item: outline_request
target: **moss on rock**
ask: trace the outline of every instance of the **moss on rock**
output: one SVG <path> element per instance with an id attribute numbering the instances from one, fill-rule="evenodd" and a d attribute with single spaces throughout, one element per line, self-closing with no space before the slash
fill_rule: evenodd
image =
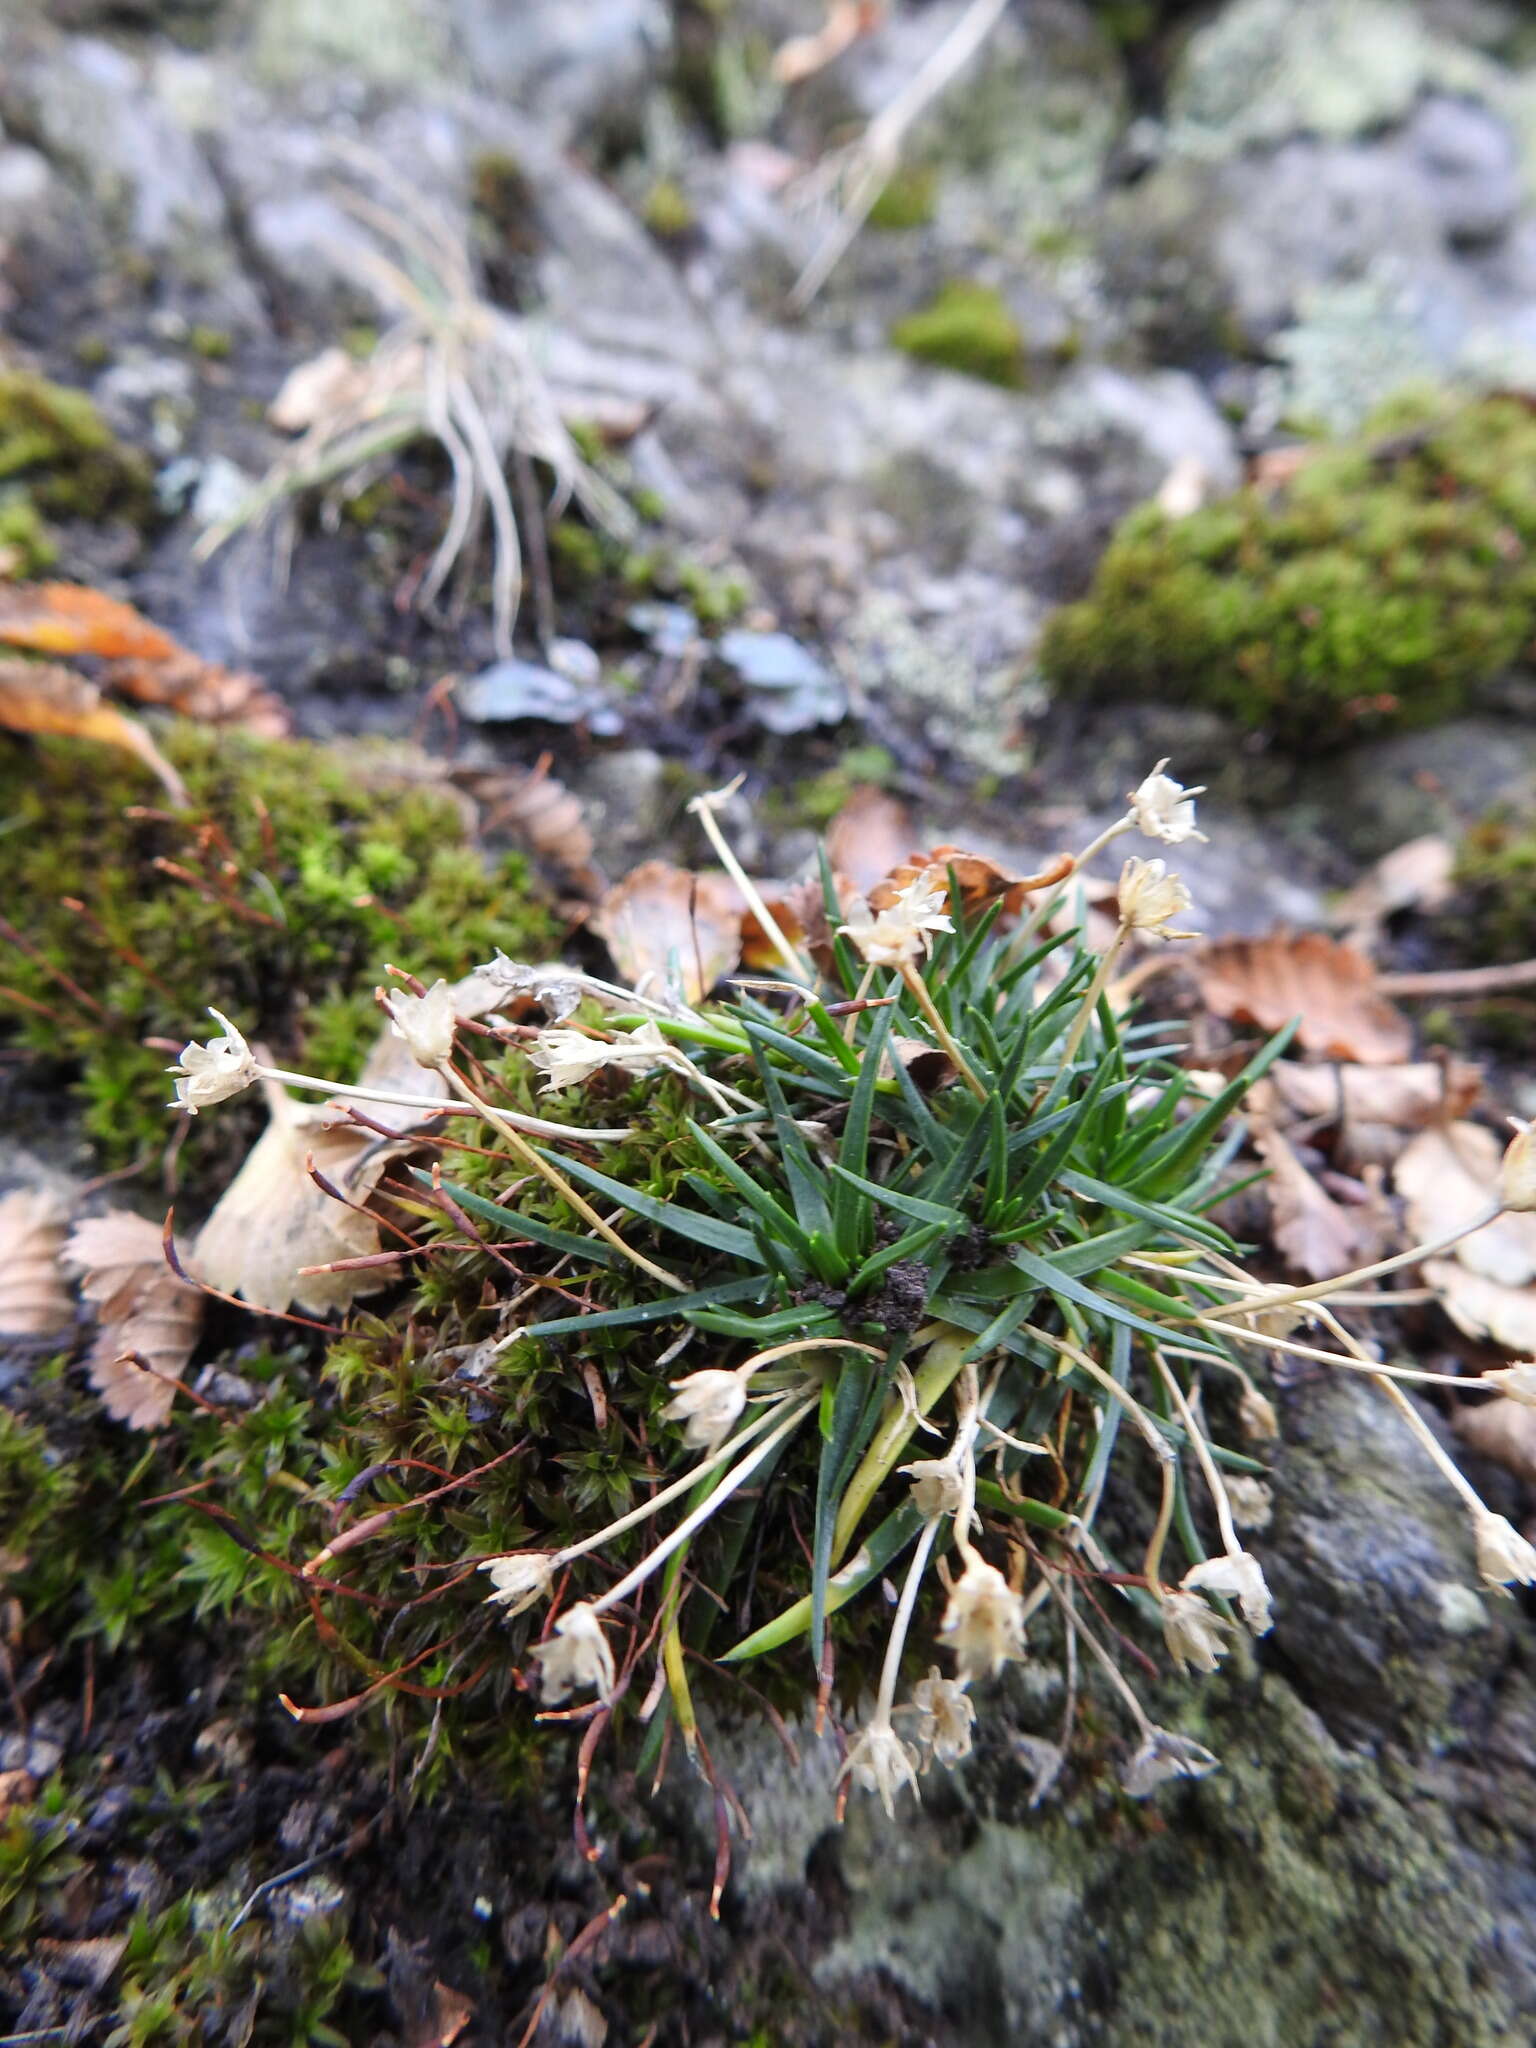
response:
<path id="1" fill-rule="evenodd" d="M 1431 724 L 1448 716 L 1529 651 L 1536 612 L 1536 417 L 1517 399 L 1497 397 L 1452 406 L 1418 397 L 1383 412 L 1359 440 L 1313 455 L 1280 492 L 1254 487 L 1178 520 L 1149 505 L 1131 514 L 1112 540 L 1087 599 L 1059 611 L 1046 629 L 1040 659 L 1048 676 L 1067 693 L 1105 697 L 1142 693 L 1212 708 L 1289 746 L 1340 744 L 1358 733 Z"/>
<path id="2" fill-rule="evenodd" d="M 48 381 L 33 372 L 0 362 L 0 521 L 5 520 L 6 508 L 24 504 L 43 517 L 77 517 L 94 520 L 117 515 L 137 522 L 147 515 L 151 502 L 151 475 L 142 458 L 121 446 L 85 393 Z M 15 535 L 0 533 L 14 543 Z"/>
<path id="3" fill-rule="evenodd" d="M 176 725 L 163 737 L 192 795 L 188 811 L 163 811 L 139 769 L 79 743 L 0 738 L 0 830 L 8 849 L 5 918 L 20 938 L 1 940 L 0 1020 L 26 1048 L 78 1066 L 88 1128 L 113 1166 L 167 1140 L 165 1051 L 146 1047 L 146 1038 L 184 1040 L 199 1030 L 212 1003 L 283 1057 L 341 1077 L 353 1070 L 378 1030 L 372 991 L 390 960 L 427 977 L 461 974 L 500 945 L 513 952 L 547 949 L 552 926 L 528 895 L 525 865 L 512 855 L 490 870 L 468 839 L 463 813 L 445 788 L 405 780 L 362 755 Z M 190 1143 L 206 1143 L 199 1119 Z"/>
<path id="4" fill-rule="evenodd" d="M 1002 295 L 992 288 L 972 281 L 956 280 L 945 284 L 930 304 L 897 322 L 890 333 L 894 346 L 922 360 L 1007 387 L 1018 387 L 1023 381 L 1023 336 Z"/>

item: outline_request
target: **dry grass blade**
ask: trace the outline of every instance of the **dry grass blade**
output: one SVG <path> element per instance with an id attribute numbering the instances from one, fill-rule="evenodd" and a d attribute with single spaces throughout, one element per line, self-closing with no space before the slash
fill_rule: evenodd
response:
<path id="1" fill-rule="evenodd" d="M 57 1200 L 43 1191 L 19 1189 L 0 1197 L 0 1333 L 15 1337 L 41 1337 L 66 1329 L 73 1320 L 73 1304 L 58 1264 L 65 1234 Z"/>
<path id="2" fill-rule="evenodd" d="M 740 963 L 744 904 L 734 884 L 723 873 L 693 873 L 657 859 L 642 864 L 606 893 L 593 919 L 593 927 L 607 944 L 622 978 L 643 993 L 675 992 L 690 1004 L 697 1003 Z"/>
<path id="3" fill-rule="evenodd" d="M 337 144 L 337 154 L 385 195 L 381 205 L 355 185 L 340 196 L 350 212 L 375 237 L 373 248 L 352 254 L 365 282 L 395 309 L 395 321 L 363 363 L 342 365 L 332 353 L 308 366 L 302 387 L 291 379 L 277 399 L 279 419 L 305 423 L 300 438 L 274 465 L 237 515 L 205 534 L 197 552 L 205 558 L 240 529 L 269 518 L 303 492 L 327 486 L 359 490 L 412 441 L 435 440 L 448 457 L 452 473 L 451 504 L 444 532 L 416 593 L 419 605 L 431 607 L 457 570 L 468 573 L 478 537 L 491 533 L 493 630 L 497 651 L 508 656 L 521 589 L 524 542 L 543 554 L 542 513 L 533 492 L 523 491 L 524 522 L 540 529 L 521 536 L 506 469 L 542 464 L 554 478 L 553 512 L 574 499 L 595 523 L 620 536 L 632 534 L 636 521 L 621 497 L 582 458 L 543 380 L 525 322 L 481 296 L 460 234 L 381 160 Z"/>
<path id="4" fill-rule="evenodd" d="M 176 1386 L 201 1332 L 204 1298 L 170 1271 L 165 1259 L 160 1226 L 130 1212 L 118 1211 L 77 1223 L 63 1254 L 66 1265 L 79 1274 L 82 1296 L 97 1308 L 98 1329 L 88 1360 L 90 1378 L 109 1414 L 136 1430 L 162 1427 L 172 1408 Z"/>
<path id="5" fill-rule="evenodd" d="M 1413 1044 L 1409 1020 L 1375 990 L 1375 969 L 1356 949 L 1317 933 L 1292 934 L 1281 931 L 1256 939 L 1236 938 L 1213 942 L 1190 961 L 1203 1002 L 1217 1016 L 1273 1032 L 1298 1019 L 1297 1041 L 1306 1049 L 1333 1058 L 1373 1065 L 1397 1065 L 1407 1060 Z"/>
<path id="6" fill-rule="evenodd" d="M 186 789 L 174 767 L 162 756 L 147 730 L 102 700 L 101 692 L 89 681 L 59 664 L 18 657 L 0 659 L 0 729 L 79 738 L 112 745 L 135 756 L 157 777 L 173 805 L 182 808 L 189 802 Z"/>

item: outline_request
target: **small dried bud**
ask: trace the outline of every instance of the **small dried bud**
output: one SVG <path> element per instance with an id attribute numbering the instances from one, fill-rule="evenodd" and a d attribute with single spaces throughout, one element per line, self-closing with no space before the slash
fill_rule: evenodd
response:
<path id="1" fill-rule="evenodd" d="M 1241 1528 L 1262 1530 L 1268 1527 L 1273 1517 L 1273 1496 L 1270 1488 L 1261 1480 L 1249 1475 L 1231 1475 L 1225 1481 L 1234 1523 Z"/>
<path id="2" fill-rule="evenodd" d="M 1504 1209 L 1511 1211 L 1536 1211 L 1536 1129 L 1520 1120 L 1510 1118 L 1516 1132 L 1504 1155 L 1500 1171 L 1499 1190 Z"/>
<path id="3" fill-rule="evenodd" d="M 209 1013 L 224 1027 L 225 1035 L 204 1043 L 190 1042 L 184 1047 L 178 1063 L 166 1071 L 176 1077 L 176 1102 L 192 1114 L 243 1091 L 258 1078 L 258 1065 L 243 1035 L 224 1015 L 210 1006 Z"/>
<path id="4" fill-rule="evenodd" d="M 1257 1637 L 1267 1634 L 1272 1626 L 1272 1600 L 1259 1562 L 1251 1553 L 1240 1551 L 1235 1553 L 1224 1553 L 1194 1566 L 1183 1576 L 1182 1585 L 1186 1591 L 1208 1591 L 1235 1600 L 1250 1632 Z"/>
<path id="5" fill-rule="evenodd" d="M 1145 836 L 1170 844 L 1178 844 L 1191 839 L 1206 841 L 1207 836 L 1196 829 L 1194 797 L 1204 793 L 1204 785 L 1188 790 L 1162 771 L 1168 766 L 1166 756 L 1128 797 L 1135 826 Z"/>
<path id="6" fill-rule="evenodd" d="M 675 1397 L 662 1411 L 664 1419 L 684 1422 L 684 1444 L 710 1452 L 718 1448 L 744 1410 L 747 1386 L 740 1373 L 719 1369 L 704 1369 L 671 1383 Z"/>
<path id="7" fill-rule="evenodd" d="M 1278 1439 L 1280 1433 L 1277 1413 L 1273 1404 L 1263 1393 L 1251 1385 L 1245 1385 L 1239 1403 L 1239 1419 L 1245 1435 L 1253 1441 L 1272 1441 Z"/>
<path id="8" fill-rule="evenodd" d="M 1536 1361 L 1519 1361 L 1508 1367 L 1485 1371 L 1477 1383 L 1494 1389 L 1506 1397 L 1524 1405 L 1536 1406 Z"/>
<path id="9" fill-rule="evenodd" d="M 437 979 L 422 997 L 403 991 L 392 992 L 384 997 L 384 1006 L 391 1018 L 393 1034 L 405 1042 L 417 1064 L 434 1070 L 447 1061 L 452 1052 L 455 1033 L 455 1011 L 453 991 L 444 979 Z"/>
<path id="10" fill-rule="evenodd" d="M 1194 938 L 1199 934 L 1172 929 L 1170 921 L 1189 908 L 1193 899 L 1179 877 L 1169 873 L 1162 859 L 1144 861 L 1133 856 L 1125 862 L 1118 887 L 1117 898 L 1121 921 L 1129 929 L 1158 940 Z"/>
<path id="11" fill-rule="evenodd" d="M 1221 1657 L 1229 1652 L 1234 1626 L 1195 1594 L 1172 1590 L 1164 1595 L 1160 1609 L 1165 1641 L 1171 1654 L 1182 1671 L 1191 1668 L 1208 1673 L 1218 1668 Z"/>
<path id="12" fill-rule="evenodd" d="M 1473 1516 L 1478 1569 L 1486 1585 L 1497 1591 L 1512 1583 L 1536 1584 L 1536 1550 L 1505 1517 L 1484 1509 Z"/>
<path id="13" fill-rule="evenodd" d="M 608 1042 L 577 1029 L 558 1027 L 543 1031 L 525 1047 L 531 1063 L 545 1075 L 543 1092 L 550 1093 L 585 1082 L 593 1073 L 610 1066 L 631 1074 L 645 1073 L 674 1056 L 670 1045 L 655 1023 L 650 1021 Z"/>
<path id="14" fill-rule="evenodd" d="M 556 1620 L 554 1637 L 533 1647 L 533 1654 L 541 1666 L 541 1696 L 547 1701 L 558 1704 L 574 1690 L 592 1686 L 605 1701 L 612 1692 L 616 1676 L 612 1652 L 598 1619 L 588 1603 L 573 1606 Z"/>
<path id="15" fill-rule="evenodd" d="M 902 1475 L 912 1479 L 912 1502 L 925 1520 L 958 1513 L 964 1498 L 963 1474 L 959 1460 L 952 1453 L 942 1459 L 919 1460 L 899 1468 Z"/>
<path id="16" fill-rule="evenodd" d="M 950 1767 L 970 1754 L 976 1710 L 961 1681 L 945 1678 L 935 1666 L 913 1689 L 912 1701 L 919 1714 L 917 1731 L 919 1744 L 941 1764 Z"/>
<path id="17" fill-rule="evenodd" d="M 1025 1649 L 1022 1599 L 1008 1585 L 1003 1575 L 973 1552 L 961 1576 L 951 1588 L 939 1635 L 956 1654 L 958 1678 L 966 1682 L 996 1674 L 1006 1662 L 1023 1658 Z"/>
<path id="18" fill-rule="evenodd" d="M 479 1568 L 490 1575 L 496 1590 L 487 1596 L 487 1603 L 505 1606 L 508 1620 L 523 1612 L 548 1593 L 553 1577 L 554 1553 L 526 1552 L 483 1561 Z"/>
<path id="19" fill-rule="evenodd" d="M 891 904 L 876 914 L 861 896 L 851 906 L 848 921 L 839 929 L 850 938 L 867 964 L 898 967 L 919 958 L 926 952 L 929 934 L 953 931 L 952 921 L 947 912 L 947 892 L 941 875 L 929 868 L 900 890 Z"/>
<path id="20" fill-rule="evenodd" d="M 1219 1760 L 1212 1752 L 1193 1740 L 1164 1729 L 1153 1728 L 1137 1750 L 1121 1774 L 1121 1789 L 1132 1798 L 1145 1798 L 1171 1779 L 1203 1777 L 1219 1767 Z"/>
<path id="21" fill-rule="evenodd" d="M 908 1784 L 916 1790 L 919 1760 L 916 1753 L 896 1732 L 887 1718 L 877 1717 L 865 1727 L 850 1750 L 839 1777 L 850 1777 L 861 1789 L 877 1793 L 888 1817 L 895 1819 L 895 1797 Z"/>

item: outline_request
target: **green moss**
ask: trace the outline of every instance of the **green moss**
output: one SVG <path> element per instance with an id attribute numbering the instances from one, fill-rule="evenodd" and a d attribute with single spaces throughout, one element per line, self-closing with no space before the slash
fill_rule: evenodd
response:
<path id="1" fill-rule="evenodd" d="M 897 322 L 890 333 L 895 346 L 917 358 L 1004 386 L 1017 387 L 1023 382 L 1023 347 L 1021 331 L 1000 294 L 990 287 L 958 279 L 945 285 L 930 305 Z"/>
<path id="2" fill-rule="evenodd" d="M 1358 732 L 1426 725 L 1445 718 L 1528 651 L 1536 605 L 1536 420 L 1520 402 L 1498 397 L 1455 407 L 1418 397 L 1381 414 L 1361 440 L 1313 455 L 1281 493 L 1252 488 L 1179 520 L 1145 506 L 1127 518 L 1110 544 L 1088 598 L 1055 614 L 1040 649 L 1044 670 L 1065 692 L 1103 696 L 1140 694 L 1211 707 L 1286 744 L 1310 747 L 1340 743 Z"/>
<path id="3" fill-rule="evenodd" d="M 176 725 L 164 740 L 192 795 L 186 813 L 166 813 L 140 769 L 96 748 L 0 736 L 0 835 L 6 847 L 6 918 L 26 944 L 0 939 L 0 1016 L 23 1046 L 77 1067 L 88 1127 L 113 1165 L 166 1143 L 164 1050 L 145 1047 L 145 1038 L 184 1040 L 198 1031 L 211 1002 L 267 1041 L 287 1063 L 300 1058 L 339 1076 L 353 1067 L 378 1030 L 371 992 L 390 960 L 428 977 L 459 974 L 499 946 L 538 953 L 551 943 L 547 917 L 527 899 L 525 867 L 511 855 L 490 871 L 465 839 L 461 813 L 443 791 L 390 778 L 385 764 L 370 776 L 367 757 Z M 189 1140 L 194 1156 L 208 1139 L 199 1118 Z"/>
<path id="4" fill-rule="evenodd" d="M 696 210 L 680 183 L 675 178 L 660 178 L 651 187 L 643 204 L 642 217 L 648 229 L 661 240 L 675 240 L 690 234 L 697 222 Z"/>
<path id="5" fill-rule="evenodd" d="M 25 578 L 38 575 L 54 565 L 58 550 L 30 497 L 23 489 L 0 493 L 0 574 L 10 574 Z"/>
<path id="6" fill-rule="evenodd" d="M 150 475 L 142 459 L 119 444 L 86 394 L 49 381 L 27 370 L 0 365 L 0 483 L 23 480 L 34 505 L 44 516 L 98 518 L 116 515 L 138 520 L 146 516 L 151 502 Z"/>
<path id="7" fill-rule="evenodd" d="M 868 215 L 868 224 L 874 228 L 887 231 L 906 231 L 926 225 L 933 219 L 936 201 L 937 171 L 933 165 L 917 163 L 899 167 L 881 191 Z"/>
<path id="8" fill-rule="evenodd" d="M 193 325 L 188 336 L 188 346 L 196 354 L 208 360 L 221 361 L 230 357 L 234 342 L 228 331 L 205 324 Z"/>
<path id="9" fill-rule="evenodd" d="M 1536 828 L 1530 820 L 1501 809 L 1482 818 L 1467 831 L 1458 847 L 1454 880 L 1460 892 L 1455 921 L 1462 953 L 1486 964 L 1529 958 L 1536 926 Z"/>

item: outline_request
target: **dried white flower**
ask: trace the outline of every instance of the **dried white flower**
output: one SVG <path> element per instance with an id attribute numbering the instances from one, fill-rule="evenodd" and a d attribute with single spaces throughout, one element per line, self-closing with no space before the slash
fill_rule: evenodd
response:
<path id="1" fill-rule="evenodd" d="M 1187 789 L 1163 772 L 1167 766 L 1166 756 L 1128 797 L 1135 826 L 1145 836 L 1170 844 L 1179 844 L 1190 839 L 1206 842 L 1207 836 L 1196 829 L 1194 797 L 1204 793 L 1204 786 Z"/>
<path id="2" fill-rule="evenodd" d="M 913 1479 L 912 1501 L 925 1521 L 958 1513 L 964 1497 L 963 1473 L 960 1459 L 952 1452 L 941 1459 L 919 1460 L 899 1468 L 900 1473 Z"/>
<path id="3" fill-rule="evenodd" d="M 1272 1441 L 1279 1437 L 1279 1423 L 1274 1404 L 1253 1385 L 1245 1385 L 1239 1403 L 1239 1419 L 1245 1435 L 1253 1441 Z"/>
<path id="4" fill-rule="evenodd" d="M 952 1585 L 939 1634 L 957 1656 L 957 1677 L 966 1682 L 996 1674 L 1006 1662 L 1025 1656 L 1023 1602 L 999 1571 L 972 1552 L 960 1578 Z"/>
<path id="5" fill-rule="evenodd" d="M 1536 1406 L 1536 1361 L 1518 1361 L 1508 1367 L 1485 1371 L 1478 1382 L 1523 1405 Z"/>
<path id="6" fill-rule="evenodd" d="M 888 1817 L 895 1819 L 895 1797 L 904 1786 L 917 1787 L 918 1755 L 896 1732 L 888 1718 L 878 1714 L 861 1732 L 851 1749 L 838 1777 L 850 1776 L 861 1789 L 877 1793 Z"/>
<path id="7" fill-rule="evenodd" d="M 495 988 L 504 990 L 510 995 L 528 997 L 539 1004 L 551 1024 L 560 1024 L 579 1007 L 586 989 L 585 978 L 558 964 L 530 965 L 513 961 L 499 949 L 493 960 L 475 969 L 475 979 L 487 981 Z"/>
<path id="8" fill-rule="evenodd" d="M 541 1696 L 547 1701 L 558 1704 L 574 1690 L 592 1686 L 603 1700 L 610 1696 L 616 1679 L 612 1652 L 604 1632 L 590 1604 L 580 1603 L 566 1610 L 555 1623 L 555 1634 L 551 1639 L 534 1646 L 533 1654 L 541 1666 Z"/>
<path id="9" fill-rule="evenodd" d="M 923 956 L 931 933 L 953 931 L 952 920 L 947 913 L 948 891 L 934 870 L 925 870 L 899 892 L 891 904 L 876 914 L 861 896 L 852 904 L 847 922 L 839 929 L 850 938 L 867 964 L 898 967 Z"/>
<path id="10" fill-rule="evenodd" d="M 1169 873 L 1162 859 L 1142 860 L 1133 856 L 1124 863 L 1116 895 L 1121 919 L 1127 928 L 1159 940 L 1194 938 L 1199 934 L 1172 929 L 1170 921 L 1191 907 L 1192 898 L 1178 875 Z"/>
<path id="11" fill-rule="evenodd" d="M 710 1452 L 718 1448 L 744 1410 L 747 1395 L 746 1382 L 738 1372 L 707 1368 L 670 1383 L 675 1397 L 662 1411 L 664 1419 L 684 1422 L 684 1444 Z"/>
<path id="12" fill-rule="evenodd" d="M 1186 1591 L 1208 1591 L 1235 1600 L 1250 1632 L 1257 1637 L 1268 1633 L 1272 1626 L 1272 1600 L 1259 1562 L 1250 1552 L 1224 1553 L 1194 1566 L 1183 1576 L 1182 1585 Z"/>
<path id="13" fill-rule="evenodd" d="M 505 1606 L 509 1619 L 523 1612 L 548 1592 L 553 1578 L 554 1554 L 542 1552 L 524 1552 L 483 1561 L 479 1568 L 490 1575 L 496 1590 L 487 1596 L 487 1603 Z"/>
<path id="14" fill-rule="evenodd" d="M 1201 1744 L 1168 1730 L 1153 1728 L 1132 1756 L 1121 1775 L 1121 1789 L 1132 1798 L 1145 1798 L 1170 1779 L 1203 1777 L 1219 1767 L 1219 1759 Z"/>
<path id="15" fill-rule="evenodd" d="M 912 1702 L 919 1714 L 917 1732 L 919 1744 L 936 1760 L 948 1768 L 970 1754 L 976 1710 L 961 1681 L 945 1678 L 935 1666 L 913 1689 Z"/>
<path id="16" fill-rule="evenodd" d="M 1221 1657 L 1229 1652 L 1234 1626 L 1197 1595 L 1180 1591 L 1165 1593 L 1160 1605 L 1161 1620 L 1167 1648 L 1182 1671 L 1192 1667 L 1206 1673 L 1217 1670 Z"/>
<path id="17" fill-rule="evenodd" d="M 1264 1481 L 1249 1475 L 1232 1475 L 1225 1480 L 1233 1520 L 1238 1527 L 1263 1531 L 1273 1520 L 1273 1496 L 1270 1488 Z"/>
<path id="18" fill-rule="evenodd" d="M 258 1078 L 258 1064 L 242 1034 L 223 1014 L 210 1006 L 209 1012 L 224 1028 L 225 1035 L 211 1039 L 205 1044 L 190 1041 L 184 1048 L 176 1065 L 166 1070 L 176 1077 L 176 1102 L 192 1114 L 243 1091 Z"/>
<path id="19" fill-rule="evenodd" d="M 1509 1118 L 1516 1132 L 1504 1155 L 1500 1168 L 1499 1191 L 1504 1208 L 1510 1211 L 1536 1211 L 1536 1128 L 1516 1118 Z"/>
<path id="20" fill-rule="evenodd" d="M 631 1074 L 647 1072 L 672 1057 L 672 1047 L 653 1021 L 649 1021 L 609 1042 L 573 1028 L 551 1028 L 542 1032 L 525 1047 L 530 1061 L 545 1075 L 544 1092 L 554 1092 L 584 1082 L 603 1067 L 614 1067 Z"/>
<path id="21" fill-rule="evenodd" d="M 384 997 L 384 1006 L 391 1018 L 393 1034 L 405 1042 L 417 1064 L 435 1070 L 451 1056 L 455 1033 L 455 1007 L 453 991 L 444 979 L 438 978 L 422 997 L 403 991 L 392 992 Z"/>
<path id="22" fill-rule="evenodd" d="M 1478 1569 L 1486 1585 L 1495 1590 L 1514 1582 L 1525 1584 L 1536 1583 L 1536 1550 L 1505 1517 L 1485 1509 L 1473 1515 Z"/>

